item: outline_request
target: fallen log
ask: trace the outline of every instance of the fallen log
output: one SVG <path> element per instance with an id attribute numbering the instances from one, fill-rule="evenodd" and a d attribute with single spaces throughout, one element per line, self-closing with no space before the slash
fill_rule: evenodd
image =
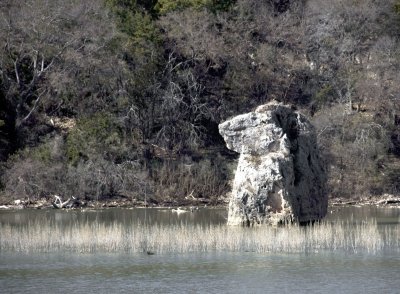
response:
<path id="1" fill-rule="evenodd" d="M 75 206 L 79 206 L 79 201 L 73 196 L 71 197 L 67 200 L 63 202 L 60 196 L 56 195 L 54 195 L 55 200 L 56 201 L 52 202 L 54 208 L 59 209 L 67 208 L 71 208 Z"/>

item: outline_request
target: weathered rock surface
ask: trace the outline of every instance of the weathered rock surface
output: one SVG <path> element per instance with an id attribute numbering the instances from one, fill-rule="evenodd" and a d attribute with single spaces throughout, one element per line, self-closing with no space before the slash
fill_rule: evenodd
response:
<path id="1" fill-rule="evenodd" d="M 326 180 L 325 172 L 320 160 L 314 128 L 304 116 L 285 105 L 275 102 L 258 107 L 255 111 L 237 116 L 219 125 L 219 131 L 224 138 L 228 148 L 240 154 L 238 165 L 234 179 L 232 195 L 229 204 L 228 224 L 234 225 L 269 224 L 275 224 L 296 221 L 302 223 L 321 219 L 325 216 L 327 211 L 328 199 L 324 189 Z"/>

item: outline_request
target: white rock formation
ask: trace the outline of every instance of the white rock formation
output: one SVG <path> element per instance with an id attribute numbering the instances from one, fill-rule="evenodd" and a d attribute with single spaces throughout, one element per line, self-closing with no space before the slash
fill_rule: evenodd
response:
<path id="1" fill-rule="evenodd" d="M 228 224 L 234 225 L 277 224 L 295 221 L 302 223 L 321 219 L 326 215 L 328 202 L 324 187 L 325 187 L 326 177 L 318 152 L 316 136 L 313 127 L 305 117 L 288 106 L 275 102 L 271 102 L 258 108 L 253 112 L 237 116 L 219 125 L 219 131 L 224 138 L 228 148 L 240 154 L 238 165 L 234 180 L 232 193 L 229 205 Z"/>

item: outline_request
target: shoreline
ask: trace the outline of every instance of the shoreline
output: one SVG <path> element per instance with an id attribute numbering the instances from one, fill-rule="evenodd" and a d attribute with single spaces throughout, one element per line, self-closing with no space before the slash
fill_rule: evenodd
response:
<path id="1" fill-rule="evenodd" d="M 151 208 L 160 209 L 164 208 L 174 209 L 181 208 L 185 209 L 208 208 L 222 208 L 227 207 L 228 203 L 226 200 L 211 201 L 210 199 L 180 200 L 158 202 L 153 200 L 145 201 L 122 197 L 104 200 L 93 200 L 83 201 L 79 200 L 71 207 L 67 208 L 58 208 L 53 205 L 55 199 L 48 199 L 44 198 L 37 200 L 23 199 L 19 199 L 6 202 L 0 202 L 0 210 L 25 209 L 88 209 L 86 208 L 95 209 L 118 208 Z"/>
<path id="2" fill-rule="evenodd" d="M 355 199 L 349 199 L 338 197 L 333 198 L 329 199 L 329 206 L 358 206 L 371 205 L 383 207 L 396 207 L 400 208 L 400 195 L 396 196 L 391 194 L 384 194 L 379 196 L 368 196 L 362 197 Z"/>
<path id="3" fill-rule="evenodd" d="M 135 199 L 121 197 L 117 198 L 104 200 L 99 200 L 79 201 L 78 205 L 68 208 L 57 208 L 53 206 L 54 200 L 44 198 L 37 200 L 21 200 L 19 199 L 7 202 L 0 203 L 0 210 L 27 209 L 83 209 L 87 208 L 94 209 L 119 208 L 148 208 L 163 209 L 167 208 L 172 209 L 181 208 L 185 209 L 208 208 L 228 208 L 229 199 L 218 200 L 215 203 L 208 199 L 185 200 L 181 200 L 157 202 L 151 200 L 147 202 Z M 328 206 L 332 207 L 349 206 L 360 206 L 369 205 L 374 206 L 400 208 L 400 196 L 386 194 L 378 196 L 361 197 L 357 199 L 350 199 L 338 197 L 332 198 L 329 199 Z"/>

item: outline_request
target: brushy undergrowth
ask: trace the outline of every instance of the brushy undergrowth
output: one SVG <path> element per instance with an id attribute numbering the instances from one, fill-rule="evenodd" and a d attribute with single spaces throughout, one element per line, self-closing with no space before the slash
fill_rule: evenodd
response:
<path id="1" fill-rule="evenodd" d="M 140 252 L 163 253 L 212 252 L 219 251 L 242 252 L 268 252 L 301 253 L 324 251 L 340 251 L 376 253 L 386 249 L 399 250 L 400 242 L 400 225 L 389 226 L 384 229 L 380 229 L 375 221 L 369 222 L 360 222 L 356 224 L 347 222 L 331 223 L 324 222 L 305 227 L 294 225 L 282 227 L 272 227 L 268 226 L 249 228 L 215 225 L 205 226 L 185 224 L 175 225 L 137 225 L 129 227 L 119 223 L 106 224 L 94 223 L 64 227 L 40 223 L 30 223 L 22 227 L 17 227 L 7 224 L 0 224 L 0 251 L 25 252 L 79 252 L 83 253 L 106 252 L 129 252 L 136 253 Z"/>

